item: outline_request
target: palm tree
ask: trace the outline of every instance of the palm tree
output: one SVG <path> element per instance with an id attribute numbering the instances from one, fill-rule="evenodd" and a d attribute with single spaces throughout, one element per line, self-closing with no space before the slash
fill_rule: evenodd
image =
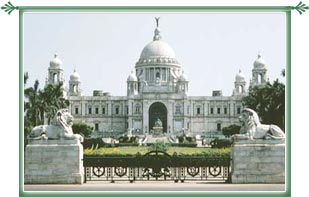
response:
<path id="1" fill-rule="evenodd" d="M 249 89 L 249 95 L 243 98 L 243 102 L 244 106 L 251 108 L 257 111 L 260 117 L 262 122 L 266 124 L 276 124 L 284 130 L 285 121 L 284 123 L 285 115 L 285 85 L 281 83 L 277 80 L 272 84 L 268 82 L 262 86 L 256 86 Z"/>
<path id="2" fill-rule="evenodd" d="M 44 89 L 43 94 L 42 92 L 42 97 L 44 109 L 45 114 L 49 124 L 51 120 L 59 109 L 68 107 L 69 103 L 69 101 L 68 100 L 64 98 L 63 91 L 63 86 L 61 82 L 60 84 L 54 85 L 47 85 Z"/>
<path id="3" fill-rule="evenodd" d="M 41 123 L 40 116 L 40 112 L 39 108 L 40 102 L 40 98 L 39 94 L 40 94 L 39 86 L 39 82 L 40 81 L 36 80 L 33 87 L 30 87 L 24 90 L 25 102 L 24 110 L 25 114 L 25 118 L 26 116 L 30 122 L 34 125 L 39 125 L 37 124 Z"/>

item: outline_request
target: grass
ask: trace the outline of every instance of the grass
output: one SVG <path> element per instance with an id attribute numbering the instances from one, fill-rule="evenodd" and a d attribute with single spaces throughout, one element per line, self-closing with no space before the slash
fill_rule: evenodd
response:
<path id="1" fill-rule="evenodd" d="M 130 146 L 126 147 L 119 147 L 111 148 L 85 149 L 84 152 L 85 155 L 135 155 L 139 151 L 142 155 L 147 153 L 148 151 L 149 153 L 149 147 L 139 146 L 137 147 Z M 169 147 L 167 153 L 171 155 L 175 152 L 180 155 L 221 155 L 230 154 L 230 148 L 223 148 L 219 149 L 215 148 L 207 148 L 187 147 Z"/>

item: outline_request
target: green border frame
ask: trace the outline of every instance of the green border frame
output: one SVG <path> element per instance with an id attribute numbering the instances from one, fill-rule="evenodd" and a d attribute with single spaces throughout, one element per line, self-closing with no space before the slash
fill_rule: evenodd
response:
<path id="1" fill-rule="evenodd" d="M 19 195 L 22 196 L 110 196 L 108 195 L 117 196 L 157 196 L 161 195 L 176 196 L 185 196 L 189 195 L 196 196 L 216 196 L 220 197 L 227 196 L 255 196 L 253 197 L 261 196 L 265 197 L 270 196 L 291 196 L 291 10 L 296 9 L 298 12 L 297 7 L 287 6 L 259 6 L 255 7 L 251 6 L 224 6 L 220 7 L 216 6 L 188 6 L 184 7 L 172 6 L 155 6 L 149 7 L 144 6 L 138 7 L 134 6 L 130 7 L 116 6 L 99 6 L 97 7 L 91 6 L 21 6 L 14 9 L 19 9 L 19 124 L 19 171 Z M 23 15 L 25 12 L 103 12 L 181 12 L 203 12 L 207 13 L 214 12 L 282 12 L 286 14 L 286 44 L 287 46 L 286 55 L 286 132 L 287 136 L 286 141 L 286 191 L 284 192 L 219 192 L 179 193 L 169 193 L 165 192 L 157 193 L 156 192 L 150 193 L 138 192 L 122 193 L 100 192 L 82 192 L 78 193 L 74 192 L 52 192 L 48 193 L 42 192 L 23 192 L 23 159 L 24 157 L 23 142 L 23 80 Z"/>

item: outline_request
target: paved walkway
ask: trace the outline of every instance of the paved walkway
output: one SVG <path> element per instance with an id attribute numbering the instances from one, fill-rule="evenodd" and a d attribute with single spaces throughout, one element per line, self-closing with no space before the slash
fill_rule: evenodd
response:
<path id="1" fill-rule="evenodd" d="M 230 184 L 220 183 L 198 182 L 186 182 L 182 183 L 166 182 L 134 182 L 136 183 L 120 182 L 113 183 L 105 182 L 96 182 L 87 182 L 86 184 L 78 185 L 48 184 L 50 185 L 25 185 L 24 191 L 117 191 L 115 192 L 124 191 L 169 191 L 173 192 L 182 191 L 236 191 L 281 191 L 281 192 L 285 191 L 285 184 Z"/>

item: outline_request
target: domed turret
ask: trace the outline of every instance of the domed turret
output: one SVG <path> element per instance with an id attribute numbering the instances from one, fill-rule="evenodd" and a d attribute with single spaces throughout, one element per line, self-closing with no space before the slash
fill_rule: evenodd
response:
<path id="1" fill-rule="evenodd" d="M 69 85 L 69 95 L 72 96 L 81 96 L 82 91 L 81 88 L 81 83 L 80 76 L 77 72 L 75 68 L 73 72 L 70 76 Z"/>
<path id="2" fill-rule="evenodd" d="M 183 73 L 179 76 L 177 84 L 177 92 L 181 94 L 187 95 L 188 89 L 188 78 L 186 74 L 185 75 L 184 71 L 181 72 Z"/>
<path id="3" fill-rule="evenodd" d="M 80 75 L 76 72 L 75 68 L 74 71 L 70 76 L 70 80 L 73 81 L 80 81 Z"/>
<path id="4" fill-rule="evenodd" d="M 267 75 L 266 76 L 267 70 L 266 65 L 264 60 L 262 58 L 260 54 L 258 54 L 258 56 L 256 60 L 255 60 L 253 64 L 252 75 L 252 81 L 251 79 L 250 85 L 251 87 L 263 85 L 266 83 Z"/>
<path id="5" fill-rule="evenodd" d="M 60 68 L 62 64 L 62 61 L 59 59 L 57 54 L 55 54 L 54 57 L 55 58 L 50 61 L 50 67 L 53 68 Z"/>
<path id="6" fill-rule="evenodd" d="M 264 59 L 262 58 L 260 53 L 259 53 L 256 60 L 255 60 L 253 64 L 254 66 L 254 68 L 265 68 L 266 66 Z"/>
<path id="7" fill-rule="evenodd" d="M 133 96 L 138 95 L 138 80 L 136 75 L 134 71 L 134 69 L 133 69 L 127 79 L 127 96 Z"/>
<path id="8" fill-rule="evenodd" d="M 50 84 L 55 85 L 61 83 L 64 85 L 64 71 L 61 67 L 62 63 L 63 62 L 59 59 L 57 54 L 55 54 L 53 59 L 50 62 L 50 66 L 48 68 L 48 77 L 46 83 L 46 85 Z"/>
<path id="9" fill-rule="evenodd" d="M 245 81 L 245 76 L 239 68 L 239 73 L 236 74 L 235 81 L 240 82 Z"/>
<path id="10" fill-rule="evenodd" d="M 137 82 L 138 80 L 134 71 L 135 70 L 132 70 L 130 75 L 128 76 L 127 81 L 130 82 Z"/>
<path id="11" fill-rule="evenodd" d="M 239 72 L 236 74 L 235 79 L 234 85 L 233 96 L 244 96 L 246 93 L 246 85 L 245 76 L 239 68 Z"/>

